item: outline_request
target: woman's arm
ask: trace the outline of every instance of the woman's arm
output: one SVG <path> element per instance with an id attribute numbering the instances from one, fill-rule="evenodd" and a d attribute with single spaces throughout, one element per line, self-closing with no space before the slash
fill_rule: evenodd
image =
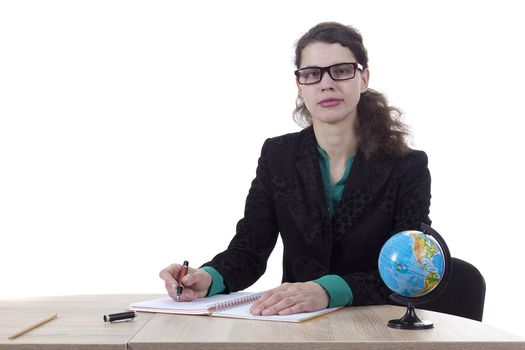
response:
<path id="1" fill-rule="evenodd" d="M 246 201 L 244 218 L 239 221 L 236 228 L 236 233 L 226 250 L 220 253 L 203 265 L 212 267 L 222 275 L 227 292 L 245 289 L 254 283 L 265 271 L 268 258 L 275 246 L 278 235 L 278 230 L 273 201 L 269 184 L 269 172 L 267 158 L 267 140 L 263 146 L 259 160 L 255 178 L 252 182 Z"/>

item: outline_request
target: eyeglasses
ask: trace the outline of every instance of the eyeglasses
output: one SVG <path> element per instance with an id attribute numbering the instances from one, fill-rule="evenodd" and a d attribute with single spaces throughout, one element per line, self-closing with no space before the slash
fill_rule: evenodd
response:
<path id="1" fill-rule="evenodd" d="M 298 83 L 302 85 L 308 85 L 315 84 L 321 81 L 325 72 L 329 72 L 328 73 L 332 80 L 336 81 L 340 81 L 352 79 L 355 77 L 357 69 L 363 70 L 362 64 L 357 63 L 341 63 L 325 67 L 308 67 L 296 70 L 295 73 Z"/>

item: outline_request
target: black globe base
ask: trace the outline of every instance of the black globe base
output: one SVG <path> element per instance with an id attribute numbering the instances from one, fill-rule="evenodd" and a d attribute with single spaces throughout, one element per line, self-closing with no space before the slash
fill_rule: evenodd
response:
<path id="1" fill-rule="evenodd" d="M 420 329 L 429 329 L 433 328 L 433 322 L 426 320 L 421 320 L 416 314 L 414 306 L 409 302 L 405 315 L 400 319 L 390 320 L 388 323 L 388 327 L 399 329 L 417 330 Z"/>

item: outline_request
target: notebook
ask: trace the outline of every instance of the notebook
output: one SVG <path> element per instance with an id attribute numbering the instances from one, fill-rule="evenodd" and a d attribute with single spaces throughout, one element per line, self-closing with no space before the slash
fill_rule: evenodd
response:
<path id="1" fill-rule="evenodd" d="M 129 309 L 134 311 L 177 314 L 196 315 L 207 315 L 211 316 L 258 320 L 292 322 L 300 322 L 338 310 L 343 307 L 338 307 L 309 312 L 300 313 L 289 315 L 256 316 L 251 314 L 249 310 L 252 303 L 260 297 L 263 293 L 237 292 L 227 294 L 219 294 L 205 298 L 200 298 L 185 302 L 178 302 L 170 297 L 166 297 L 138 302 L 130 304 Z"/>

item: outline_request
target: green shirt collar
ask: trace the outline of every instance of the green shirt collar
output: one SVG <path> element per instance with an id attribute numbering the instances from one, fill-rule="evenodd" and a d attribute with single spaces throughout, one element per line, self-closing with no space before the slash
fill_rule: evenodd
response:
<path id="1" fill-rule="evenodd" d="M 346 163 L 344 172 L 342 178 L 337 181 L 337 183 L 333 184 L 331 182 L 330 176 L 329 157 L 326 151 L 322 149 L 318 144 L 317 146 L 318 152 L 320 156 L 320 166 L 324 189 L 328 207 L 328 211 L 330 219 L 332 218 L 335 213 L 335 210 L 340 200 L 352 166 L 354 158 L 354 156 L 349 157 Z"/>

